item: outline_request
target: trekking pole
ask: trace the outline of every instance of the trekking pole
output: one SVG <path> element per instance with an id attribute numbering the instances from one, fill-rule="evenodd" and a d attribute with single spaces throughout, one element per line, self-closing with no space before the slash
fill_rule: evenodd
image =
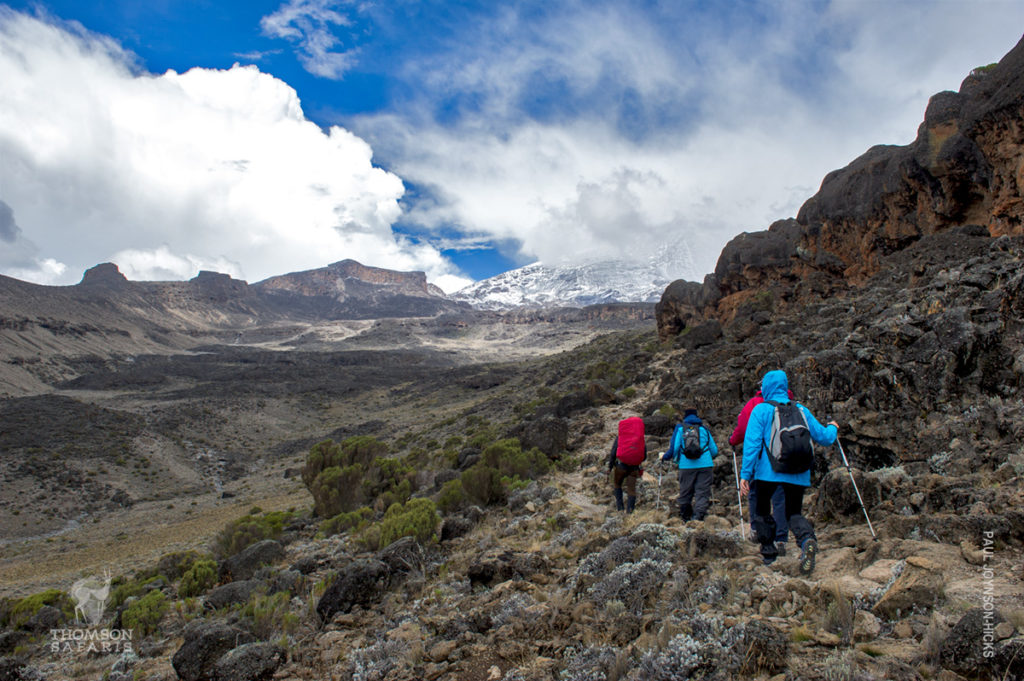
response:
<path id="1" fill-rule="evenodd" d="M 877 536 L 875 532 L 861 495 L 855 480 L 848 460 L 842 447 L 840 440 L 837 435 L 836 442 L 846 468 L 848 472 L 859 502 L 861 506 L 871 532 L 873 539 L 877 541 Z"/>
<path id="2" fill-rule="evenodd" d="M 742 496 L 740 488 L 740 484 L 739 471 L 737 465 L 736 454 L 735 450 L 732 450 L 732 455 L 734 467 L 734 472 L 737 495 L 739 515 L 740 515 L 740 533 L 743 534 L 743 527 L 744 525 L 742 509 Z"/>
<path id="3" fill-rule="evenodd" d="M 658 469 L 659 473 L 658 476 L 658 488 L 657 495 L 656 508 L 661 509 L 660 501 L 661 493 L 662 474 L 664 469 L 663 462 L 659 460 Z"/>

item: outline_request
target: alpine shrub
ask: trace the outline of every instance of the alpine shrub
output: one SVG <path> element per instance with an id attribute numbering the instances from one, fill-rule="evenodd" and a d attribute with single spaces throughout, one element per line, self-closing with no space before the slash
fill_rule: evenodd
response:
<path id="1" fill-rule="evenodd" d="M 505 492 L 501 482 L 501 475 L 497 469 L 478 462 L 461 474 L 460 479 L 461 486 L 467 498 L 476 504 L 487 505 L 505 501 Z"/>
<path id="2" fill-rule="evenodd" d="M 314 513 L 320 517 L 331 518 L 341 513 L 353 511 L 376 501 L 382 508 L 408 500 L 414 490 L 413 481 L 416 469 L 405 461 L 387 457 L 387 445 L 371 437 L 357 435 L 338 444 L 326 439 L 312 447 L 302 471 L 302 478 L 314 499 Z"/>
<path id="3" fill-rule="evenodd" d="M 551 466 L 550 459 L 536 447 L 523 452 L 518 439 L 512 438 L 489 443 L 483 450 L 479 461 L 460 475 L 461 488 L 467 499 L 474 503 L 486 505 L 506 502 L 509 491 L 526 486 L 527 482 L 548 472 Z"/>
<path id="4" fill-rule="evenodd" d="M 268 640 L 272 637 L 279 634 L 289 634 L 295 631 L 299 623 L 299 616 L 290 611 L 290 595 L 286 592 L 279 592 L 271 595 L 267 595 L 260 593 L 254 594 L 241 610 L 242 617 L 248 619 L 253 634 L 261 640 Z"/>
<path id="5" fill-rule="evenodd" d="M 159 623 L 169 606 L 165 596 L 160 590 L 152 590 L 144 596 L 129 604 L 121 613 L 121 623 L 123 628 L 133 630 L 141 636 L 145 636 L 156 631 Z"/>
<path id="6" fill-rule="evenodd" d="M 49 589 L 44 591 L 21 599 L 14 603 L 7 616 L 7 623 L 13 628 L 19 628 L 26 623 L 44 606 L 56 607 L 69 617 L 74 615 L 74 607 L 70 598 L 66 593 L 57 589 Z"/>
<path id="7" fill-rule="evenodd" d="M 451 512 L 463 507 L 466 503 L 467 497 L 460 479 L 456 478 L 447 482 L 443 485 L 438 497 L 437 505 L 439 509 L 446 513 Z"/>
<path id="8" fill-rule="evenodd" d="M 339 513 L 339 514 L 321 523 L 320 528 L 325 535 L 329 536 L 353 530 L 357 531 L 366 526 L 373 514 L 372 510 L 368 507 L 364 506 L 354 511 Z"/>
<path id="9" fill-rule="evenodd" d="M 434 502 L 426 498 L 410 499 L 405 505 L 397 503 L 390 506 L 381 522 L 380 546 L 386 546 L 402 537 L 409 536 L 413 537 L 422 544 L 435 540 L 439 519 Z"/>
<path id="10" fill-rule="evenodd" d="M 178 592 L 181 597 L 186 598 L 198 596 L 216 584 L 217 580 L 217 564 L 214 560 L 206 559 L 201 559 L 194 562 L 182 577 Z"/>
<path id="11" fill-rule="evenodd" d="M 282 533 L 287 523 L 297 516 L 295 512 L 275 511 L 264 513 L 259 516 L 250 514 L 229 523 L 215 540 L 215 550 L 222 556 L 232 556 L 259 541 L 266 539 L 277 539 Z"/>
<path id="12" fill-rule="evenodd" d="M 116 609 L 130 598 L 138 598 L 166 584 L 168 580 L 161 575 L 151 576 L 144 576 L 129 580 L 119 577 L 112 582 L 113 588 L 106 604 L 108 609 Z"/>
<path id="13" fill-rule="evenodd" d="M 621 601 L 628 611 L 635 615 L 642 614 L 644 606 L 648 599 L 656 595 L 661 587 L 666 575 L 671 571 L 672 563 L 665 561 L 654 561 L 646 558 L 634 563 L 625 563 L 618 566 L 600 581 L 592 586 L 588 593 L 596 603 L 605 603 L 611 600 Z"/>
<path id="14" fill-rule="evenodd" d="M 741 624 L 726 628 L 717 618 L 708 618 L 698 614 L 689 623 L 692 633 L 682 633 L 671 639 L 663 649 L 650 651 L 643 656 L 638 670 L 637 681 L 671 681 L 675 679 L 688 678 L 728 679 L 735 678 L 743 663 L 741 642 L 745 633 L 745 626 Z"/>
<path id="15" fill-rule="evenodd" d="M 616 647 L 600 645 L 592 645 L 572 656 L 566 667 L 558 677 L 563 681 L 605 681 L 610 677 L 609 673 L 615 668 L 618 656 Z"/>

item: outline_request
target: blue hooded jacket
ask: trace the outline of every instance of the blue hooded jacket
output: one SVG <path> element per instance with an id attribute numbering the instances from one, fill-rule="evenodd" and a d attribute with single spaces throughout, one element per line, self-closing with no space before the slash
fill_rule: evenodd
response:
<path id="1" fill-rule="evenodd" d="M 678 459 L 678 468 L 683 469 L 709 468 L 713 466 L 713 458 L 718 452 L 717 446 L 709 430 L 703 426 L 702 420 L 694 414 L 689 414 L 684 419 L 683 424 L 677 424 L 673 433 L 669 449 L 665 453 L 661 460 Z M 683 454 L 684 440 L 684 424 L 698 426 L 700 442 L 703 452 L 701 457 L 697 459 L 689 459 Z"/>
<path id="2" fill-rule="evenodd" d="M 773 405 L 764 402 L 755 406 L 750 415 L 743 443 L 743 460 L 741 478 L 749 481 L 754 480 L 789 483 L 806 487 L 810 485 L 810 470 L 797 474 L 776 473 L 772 468 L 767 452 L 767 444 L 771 436 L 772 423 L 775 411 Z M 780 403 L 789 403 L 788 390 L 788 380 L 784 371 L 775 370 L 766 373 L 762 381 L 761 391 L 764 399 Z M 805 415 L 811 439 L 819 445 L 828 446 L 834 443 L 838 434 L 838 429 L 834 425 L 824 426 L 819 423 L 806 407 L 798 403 L 798 406 Z"/>

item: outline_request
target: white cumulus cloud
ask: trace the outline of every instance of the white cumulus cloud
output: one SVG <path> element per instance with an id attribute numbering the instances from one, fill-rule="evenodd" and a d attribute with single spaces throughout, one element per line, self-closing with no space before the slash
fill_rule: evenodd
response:
<path id="1" fill-rule="evenodd" d="M 448 48 L 407 64 L 400 74 L 418 93 L 394 111 L 355 118 L 348 125 L 371 142 L 393 170 L 409 182 L 430 189 L 429 201 L 410 207 L 409 216 L 429 226 L 457 225 L 473 236 L 517 243 L 521 259 L 557 263 L 632 255 L 639 260 L 682 237 L 693 252 L 697 271 L 678 274 L 699 279 L 712 270 L 723 245 L 739 232 L 765 229 L 775 220 L 794 216 L 828 172 L 844 166 L 875 144 L 911 143 L 932 93 L 956 88 L 972 68 L 1000 59 L 1020 38 L 1024 4 L 1007 2 L 968 3 L 808 1 L 754 3 L 741 9 L 728 3 L 645 5 L 596 0 L 550 4 L 542 12 L 532 3 L 508 2 L 492 21 L 462 33 Z"/>
<path id="2" fill-rule="evenodd" d="M 380 267 L 425 270 L 432 280 L 455 272 L 434 248 L 409 242 L 391 232 L 404 190 L 400 177 L 373 165 L 373 151 L 364 140 L 338 126 L 325 131 L 305 118 L 295 90 L 253 66 L 153 74 L 140 70 L 132 56 L 110 40 L 76 26 L 0 8 L 0 88 L 0 198 L 16 218 L 24 246 L 20 264 L 0 259 L 0 271 L 48 283 L 73 283 L 88 266 L 122 257 L 127 276 L 188 278 L 201 269 L 218 269 L 253 281 L 284 272 L 318 267 L 347 257 Z"/>

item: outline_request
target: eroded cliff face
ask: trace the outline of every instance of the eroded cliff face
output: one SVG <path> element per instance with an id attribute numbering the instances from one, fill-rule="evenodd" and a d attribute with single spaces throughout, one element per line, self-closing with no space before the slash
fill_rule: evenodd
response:
<path id="1" fill-rule="evenodd" d="M 932 97 L 914 143 L 906 146 L 875 146 L 846 167 L 826 175 L 817 194 L 804 203 L 796 218 L 777 222 L 766 231 L 741 234 L 724 247 L 714 273 L 701 285 L 675 283 L 667 289 L 658 306 L 658 329 L 663 340 L 711 317 L 723 324 L 749 325 L 770 295 L 775 304 L 802 303 L 836 294 L 852 286 L 861 286 L 881 269 L 884 257 L 908 247 L 924 236 L 967 225 L 979 225 L 992 236 L 1024 234 L 1024 40 L 996 65 L 976 70 L 964 80 L 958 92 L 943 92 Z"/>
<path id="2" fill-rule="evenodd" d="M 402 272 L 366 266 L 352 260 L 343 260 L 322 268 L 273 277 L 253 285 L 268 291 L 285 291 L 306 296 L 325 296 L 342 300 L 350 296 L 365 296 L 372 290 L 362 285 L 370 284 L 374 287 L 386 286 L 393 291 L 407 295 L 418 295 L 425 296 L 438 295 L 434 287 L 429 286 L 424 272 Z"/>

